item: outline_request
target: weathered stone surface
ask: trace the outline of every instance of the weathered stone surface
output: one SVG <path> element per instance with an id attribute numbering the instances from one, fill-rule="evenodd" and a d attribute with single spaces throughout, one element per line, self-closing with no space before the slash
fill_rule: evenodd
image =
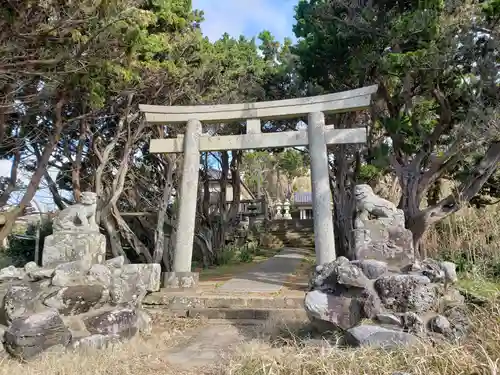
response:
<path id="1" fill-rule="evenodd" d="M 84 284 L 88 279 L 86 276 L 92 264 L 82 260 L 64 263 L 56 266 L 52 280 L 52 285 L 57 286 L 63 287 L 67 286 Z"/>
<path id="2" fill-rule="evenodd" d="M 88 275 L 95 280 L 100 284 L 108 288 L 111 286 L 112 280 L 112 271 L 105 265 L 98 264 L 94 264 L 90 269 Z"/>
<path id="3" fill-rule="evenodd" d="M 381 313 L 376 315 L 376 319 L 379 323 L 383 324 L 399 326 L 402 326 L 402 321 L 401 317 L 388 313 Z"/>
<path id="4" fill-rule="evenodd" d="M 376 280 L 374 284 L 375 289 L 379 295 L 384 306 L 396 312 L 403 312 L 412 311 L 420 313 L 428 311 L 436 306 L 439 298 L 436 285 L 430 284 L 428 278 L 424 276 L 414 275 L 390 275 L 388 276 L 383 276 Z"/>
<path id="5" fill-rule="evenodd" d="M 128 264 L 123 266 L 122 271 L 119 275 L 113 275 L 110 289 L 112 301 L 113 303 L 117 304 L 129 302 L 135 302 L 140 303 L 148 291 L 149 292 L 158 291 L 160 288 L 161 266 L 158 264 Z"/>
<path id="6" fill-rule="evenodd" d="M 30 313 L 34 313 L 36 309 L 36 293 L 28 286 L 11 286 L 8 290 L 4 297 L 2 307 L 3 324 L 4 323 L 8 325 L 15 319 Z"/>
<path id="7" fill-rule="evenodd" d="M 445 275 L 443 270 L 438 262 L 432 259 L 426 259 L 420 263 L 420 269 L 419 273 L 429 278 L 430 281 L 434 283 L 439 283 L 444 281 Z"/>
<path id="8" fill-rule="evenodd" d="M 150 335 L 152 332 L 152 318 L 150 314 L 144 310 L 142 309 L 137 309 L 136 314 L 137 312 L 137 326 L 139 330 L 139 332 L 145 335 Z"/>
<path id="9" fill-rule="evenodd" d="M 445 281 L 448 284 L 453 284 L 458 280 L 456 271 L 456 267 L 455 263 L 447 261 L 440 262 L 440 266 L 444 273 Z"/>
<path id="10" fill-rule="evenodd" d="M 85 319 L 84 322 L 88 331 L 92 334 L 111 335 L 123 338 L 129 338 L 134 336 L 138 331 L 138 315 L 135 308 L 129 307 L 118 307 L 116 308 Z"/>
<path id="11" fill-rule="evenodd" d="M 91 349 L 103 349 L 113 344 L 120 342 L 120 337 L 117 335 L 112 335 L 110 334 L 106 335 L 98 334 L 94 334 L 89 336 L 78 338 L 74 340 L 70 343 L 69 348 L 76 350 L 81 350 L 83 351 Z"/>
<path id="12" fill-rule="evenodd" d="M 163 282 L 162 287 L 169 289 L 192 289 L 197 287 L 199 282 L 199 274 L 196 272 L 165 272 L 163 275 Z"/>
<path id="13" fill-rule="evenodd" d="M 25 269 L 17 268 L 14 266 L 9 266 L 0 270 L 0 282 L 3 282 L 13 280 L 21 280 L 25 278 L 26 274 L 24 270 Z"/>
<path id="14" fill-rule="evenodd" d="M 15 357 L 23 359 L 29 359 L 46 350 L 54 346 L 61 345 L 65 346 L 70 342 L 71 334 L 63 322 L 57 311 L 49 309 L 26 317 L 15 319 L 9 327 L 5 334 L 5 347 L 8 352 Z"/>
<path id="15" fill-rule="evenodd" d="M 305 298 L 304 305 L 307 315 L 315 327 L 320 331 L 344 329 L 352 327 L 360 322 L 364 318 L 363 304 L 358 298 L 350 298 L 344 295 L 335 295 L 318 290 L 314 290 L 307 293 Z"/>
<path id="16" fill-rule="evenodd" d="M 5 342 L 5 333 L 7 329 L 7 326 L 1 325 L 0 326 L 0 342 L 3 343 Z"/>
<path id="17" fill-rule="evenodd" d="M 107 301 L 109 297 L 109 292 L 104 286 L 95 284 L 96 285 L 81 285 L 65 287 L 58 291 L 48 296 L 44 301 L 45 305 L 56 309 L 63 315 L 76 315 L 88 312 L 93 308 L 98 308 L 104 305 Z"/>
<path id="18" fill-rule="evenodd" d="M 402 323 L 405 330 L 410 333 L 418 334 L 423 333 L 425 329 L 423 320 L 415 313 L 413 312 L 407 312 L 402 315 Z"/>
<path id="19" fill-rule="evenodd" d="M 28 272 L 28 276 L 31 281 L 38 281 L 40 280 L 49 279 L 53 277 L 55 270 L 51 268 L 35 268 L 37 269 L 33 269 Z"/>
<path id="20" fill-rule="evenodd" d="M 415 336 L 405 332 L 393 330 L 374 325 L 360 325 L 355 327 L 354 327 L 347 330 L 345 336 L 346 343 L 352 346 L 367 346 L 388 349 L 395 349 L 404 346 L 409 346 L 419 344 L 419 339 Z"/>
<path id="21" fill-rule="evenodd" d="M 24 267 L 24 271 L 27 273 L 31 272 L 32 271 L 37 270 L 39 268 L 38 266 L 35 262 L 31 261 L 27 263 L 26 263 Z"/>
<path id="22" fill-rule="evenodd" d="M 317 289 L 325 291 L 333 291 L 340 285 L 348 287 L 366 288 L 370 283 L 368 279 L 360 268 L 339 258 L 333 262 L 332 262 L 316 267 L 316 271 L 310 282 L 310 290 Z"/>
<path id="23" fill-rule="evenodd" d="M 76 232 L 70 231 L 68 232 L 57 232 L 45 238 L 44 247 L 42 255 L 42 266 L 49 268 L 66 262 L 82 260 L 92 264 L 97 264 L 101 263 L 105 260 L 106 244 L 106 237 L 98 232 Z"/>
<path id="24" fill-rule="evenodd" d="M 124 256 L 119 256 L 105 261 L 104 264 L 106 266 L 111 269 L 115 268 L 116 269 L 121 269 L 124 265 L 125 264 L 125 260 Z"/>
<path id="25" fill-rule="evenodd" d="M 412 262 L 414 258 L 413 240 L 412 233 L 405 228 L 404 214 L 391 202 L 380 197 L 375 194 L 370 186 L 365 184 L 355 186 L 356 212 L 356 216 L 354 233 L 354 258 L 358 260 L 369 259 L 373 259 L 386 262 L 392 266 L 401 266 Z"/>
<path id="26" fill-rule="evenodd" d="M 449 334 L 451 331 L 451 325 L 447 318 L 441 315 L 437 315 L 429 320 L 428 325 L 429 323 L 429 329 L 434 332 L 436 332 L 442 334 Z"/>
<path id="27" fill-rule="evenodd" d="M 403 227 L 395 226 L 388 226 L 383 222 L 376 220 L 370 220 L 365 222 L 363 228 L 354 230 L 355 252 L 355 258 L 359 260 L 368 259 L 373 259 L 386 262 L 391 266 L 401 266 L 413 261 L 414 257 L 413 242 L 413 236 L 411 232 Z"/>
<path id="28" fill-rule="evenodd" d="M 357 267 L 361 269 L 368 279 L 374 280 L 387 273 L 388 269 L 388 266 L 386 262 L 381 261 L 373 259 L 364 259 L 362 260 L 358 260 L 350 262 Z"/>
<path id="29" fill-rule="evenodd" d="M 336 267 L 337 281 L 338 283 L 345 286 L 350 287 L 366 288 L 370 284 L 367 278 L 361 269 L 351 264 L 342 264 Z"/>
<path id="30" fill-rule="evenodd" d="M 447 318 L 450 324 L 451 328 L 451 333 L 452 337 L 456 340 L 460 340 L 464 338 L 469 332 L 471 327 L 471 323 L 468 317 L 466 307 L 464 306 L 456 306 L 449 309 L 443 313 L 443 316 Z"/>

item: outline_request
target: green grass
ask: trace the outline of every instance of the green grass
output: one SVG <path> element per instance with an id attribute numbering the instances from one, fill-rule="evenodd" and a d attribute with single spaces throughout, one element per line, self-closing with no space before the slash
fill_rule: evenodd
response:
<path id="1" fill-rule="evenodd" d="M 457 287 L 466 291 L 474 295 L 488 299 L 495 299 L 500 297 L 500 281 L 493 281 L 480 278 L 460 278 L 460 275 L 457 283 Z"/>

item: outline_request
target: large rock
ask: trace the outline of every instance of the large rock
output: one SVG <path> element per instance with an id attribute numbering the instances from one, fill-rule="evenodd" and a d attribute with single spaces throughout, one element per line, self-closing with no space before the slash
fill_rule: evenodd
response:
<path id="1" fill-rule="evenodd" d="M 31 313 L 31 314 L 35 312 L 37 303 L 35 290 L 26 285 L 21 285 L 17 286 L 11 286 L 7 291 L 3 299 L 2 308 L 2 322 L 8 325 L 15 319 Z"/>
<path id="2" fill-rule="evenodd" d="M 106 249 L 106 237 L 98 232 L 85 232 L 63 231 L 52 234 L 46 237 L 44 241 L 44 247 L 42 255 L 42 266 L 50 268 L 66 262 L 82 260 L 92 264 L 98 264 L 104 262 Z"/>
<path id="3" fill-rule="evenodd" d="M 361 260 L 356 260 L 351 262 L 354 266 L 359 267 L 369 280 L 374 280 L 387 273 L 388 271 L 388 266 L 386 262 L 381 261 L 373 259 L 365 259 Z"/>
<path id="4" fill-rule="evenodd" d="M 85 284 L 90 280 L 87 276 L 89 270 L 91 266 L 90 262 L 79 260 L 81 261 L 74 261 L 61 264 L 56 266 L 52 279 L 52 285 L 62 287 Z"/>
<path id="5" fill-rule="evenodd" d="M 340 256 L 337 260 L 317 267 L 315 273 L 310 282 L 310 290 L 315 289 L 333 292 L 339 287 L 356 288 L 360 288 L 364 289 L 368 287 L 370 283 L 368 279 L 360 268 L 352 264 L 346 259 Z"/>
<path id="6" fill-rule="evenodd" d="M 96 309 L 101 307 L 108 301 L 109 295 L 109 291 L 104 286 L 95 284 L 96 285 L 81 285 L 65 287 L 60 290 L 49 295 L 44 301 L 45 305 L 56 309 L 63 315 L 76 315 L 88 312 L 92 309 Z"/>
<path id="7" fill-rule="evenodd" d="M 363 318 L 374 318 L 380 311 L 380 306 L 378 297 L 373 293 L 366 289 L 361 289 L 357 290 L 345 290 L 341 293 L 338 289 L 336 294 L 324 292 L 319 290 L 314 290 L 307 293 L 304 302 L 304 307 L 309 318 L 313 324 L 319 331 L 336 330 L 340 329 L 344 330 L 354 326 L 360 322 Z"/>
<path id="8" fill-rule="evenodd" d="M 367 346 L 385 349 L 396 349 L 402 346 L 409 346 L 418 344 L 420 341 L 416 336 L 402 331 L 394 330 L 374 325 L 361 325 L 348 329 L 345 334 L 345 339 L 346 343 L 352 346 Z"/>
<path id="9" fill-rule="evenodd" d="M 0 282 L 4 282 L 14 280 L 21 280 L 25 278 L 26 274 L 25 270 L 20 268 L 16 268 L 15 266 L 9 266 L 0 270 Z"/>
<path id="10" fill-rule="evenodd" d="M 376 280 L 374 284 L 375 289 L 380 297 L 384 307 L 392 310 L 396 312 L 404 312 L 413 311 L 419 313 L 429 311 L 436 307 L 439 299 L 438 289 L 436 285 L 430 284 L 430 280 L 427 277 L 418 275 L 390 275 L 383 276 Z"/>
<path id="11" fill-rule="evenodd" d="M 89 317 L 84 320 L 87 330 L 92 334 L 118 336 L 121 338 L 131 338 L 139 331 L 138 322 L 138 315 L 136 309 L 132 307 L 116 307 L 115 309 L 103 312 L 97 315 Z"/>
<path id="12" fill-rule="evenodd" d="M 103 349 L 113 344 L 120 342 L 120 336 L 108 334 L 109 335 L 94 334 L 89 336 L 78 338 L 74 340 L 70 343 L 69 348 L 76 350 L 81 350 L 83 351 L 91 349 Z"/>
<path id="13" fill-rule="evenodd" d="M 71 341 L 71 333 L 64 324 L 59 314 L 56 310 L 49 309 L 42 312 L 19 318 L 14 320 L 5 333 L 5 347 L 8 352 L 15 357 L 23 359 L 29 359 L 46 350 L 54 346 L 61 345 L 65 346 Z"/>
<path id="14" fill-rule="evenodd" d="M 128 264 L 123 266 L 121 273 L 114 273 L 113 276 L 110 290 L 113 303 L 118 304 L 130 302 L 140 303 L 148 291 L 149 292 L 159 291 L 160 287 L 161 275 L 161 264 Z"/>

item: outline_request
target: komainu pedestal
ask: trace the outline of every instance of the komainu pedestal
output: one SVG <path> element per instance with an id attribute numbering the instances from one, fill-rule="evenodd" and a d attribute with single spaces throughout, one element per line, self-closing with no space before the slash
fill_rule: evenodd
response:
<path id="1" fill-rule="evenodd" d="M 42 257 L 42 266 L 50 268 L 63 263 L 79 260 L 83 260 L 91 264 L 99 264 L 104 262 L 106 250 L 106 237 L 98 232 L 76 232 L 64 231 L 62 232 L 57 232 L 45 238 L 44 247 Z"/>
<path id="2" fill-rule="evenodd" d="M 86 261 L 90 265 L 104 262 L 106 250 L 106 237 L 99 232 L 99 228 L 95 220 L 97 197 L 95 193 L 89 192 L 83 192 L 81 196 L 81 203 L 70 206 L 59 212 L 53 223 L 53 234 L 45 238 L 42 259 L 42 267 L 53 267 L 59 264 L 73 261 L 82 260 Z"/>

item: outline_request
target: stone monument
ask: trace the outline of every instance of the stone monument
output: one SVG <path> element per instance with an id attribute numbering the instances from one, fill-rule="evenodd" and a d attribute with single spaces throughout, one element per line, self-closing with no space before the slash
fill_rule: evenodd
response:
<path id="1" fill-rule="evenodd" d="M 356 214 L 354 234 L 354 258 L 358 260 L 369 259 L 373 259 L 387 262 L 389 265 L 400 266 L 414 262 L 414 256 L 413 239 L 411 231 L 405 228 L 405 220 L 403 211 L 399 209 L 391 202 L 376 195 L 368 184 L 362 184 L 355 187 L 356 210 Z"/>
<path id="2" fill-rule="evenodd" d="M 81 202 L 67 207 L 58 213 L 57 217 L 53 220 L 53 234 L 46 237 L 45 239 L 42 257 L 42 267 L 53 267 L 60 264 L 73 261 L 83 261 L 89 264 L 100 264 L 104 262 L 106 250 L 106 237 L 100 233 L 96 220 L 97 194 L 92 192 L 82 192 L 81 197 Z"/>

